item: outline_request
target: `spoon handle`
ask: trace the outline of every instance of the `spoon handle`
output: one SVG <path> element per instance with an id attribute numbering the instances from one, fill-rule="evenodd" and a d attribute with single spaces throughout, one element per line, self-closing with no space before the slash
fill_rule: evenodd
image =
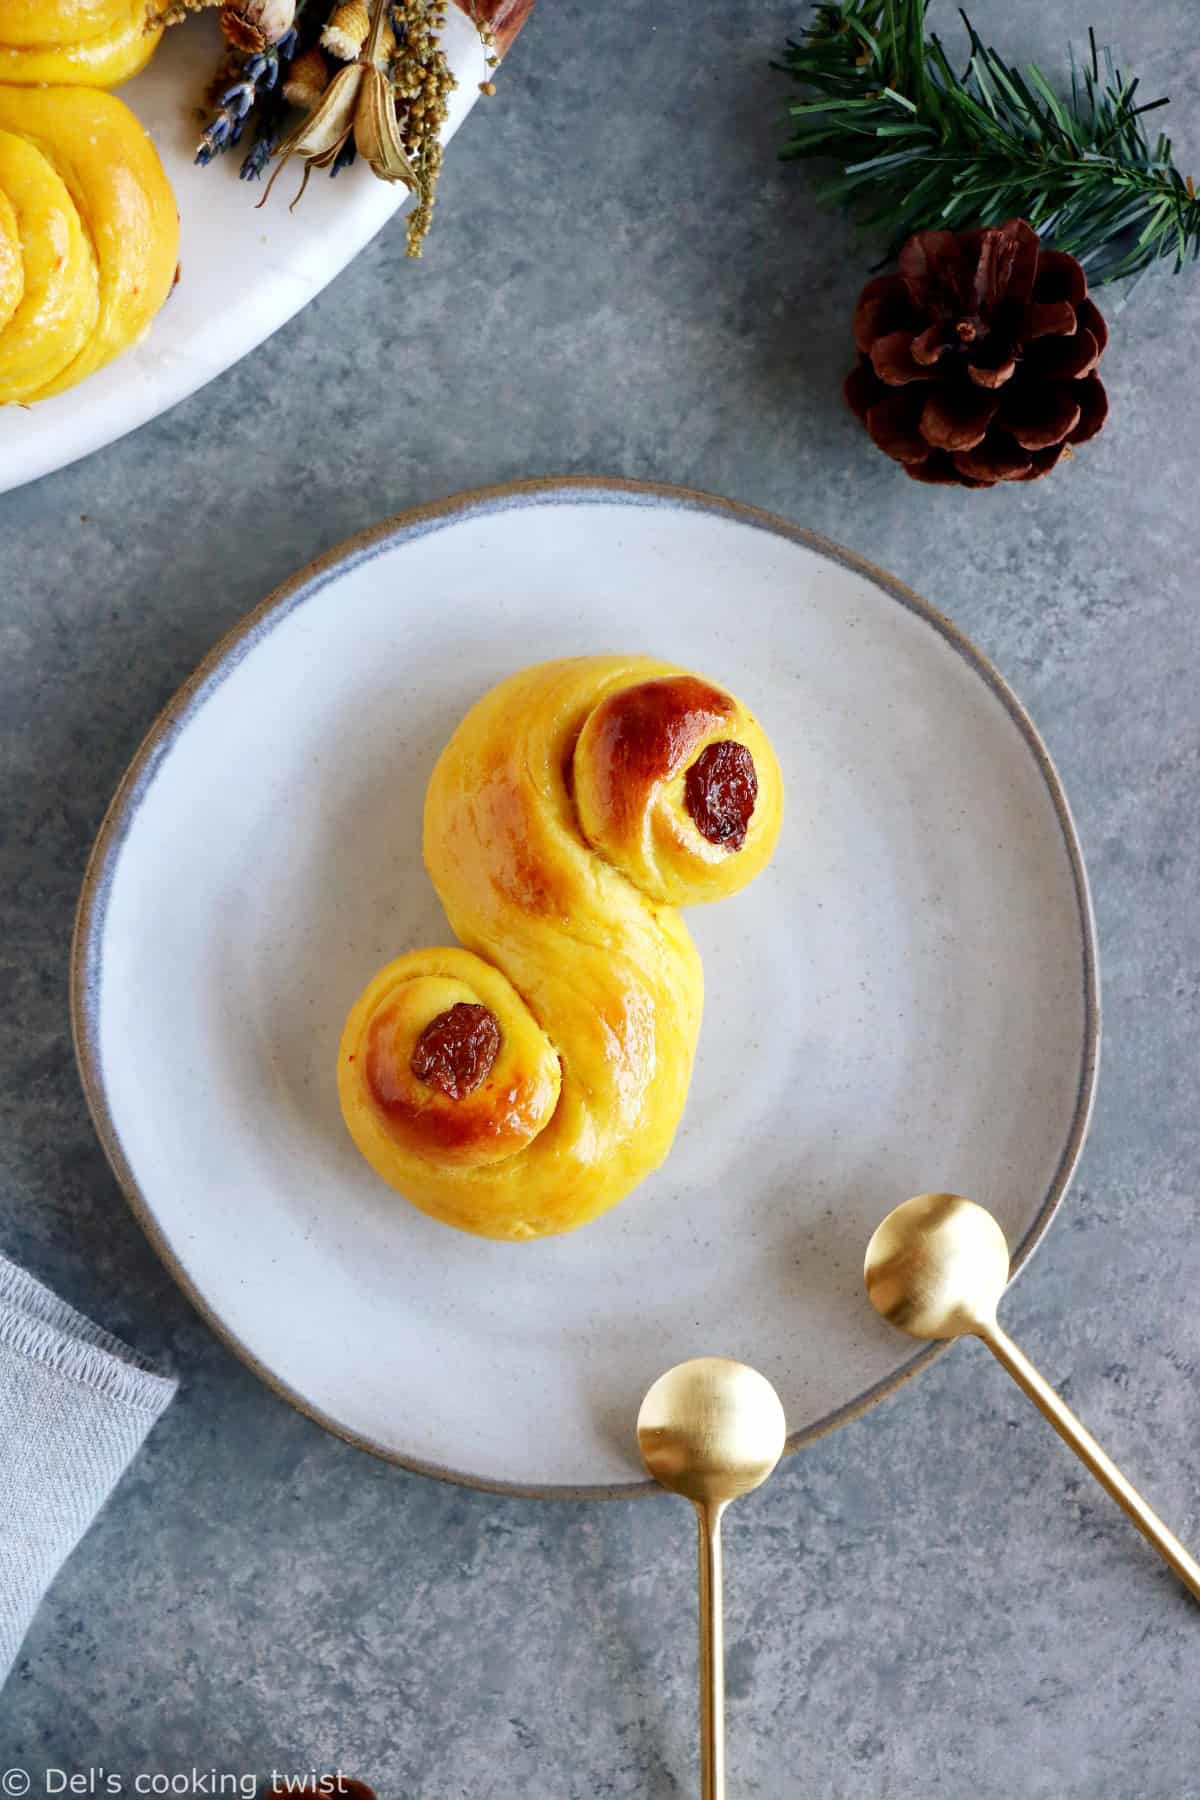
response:
<path id="1" fill-rule="evenodd" d="M 1103 1487 L 1178 1576 L 1196 1599 L 1200 1600 L 1200 1566 L 1116 1466 L 1107 1454 L 999 1325 L 990 1324 L 979 1334 L 1008 1372 Z"/>
<path id="2" fill-rule="evenodd" d="M 723 1632 L 723 1581 L 721 1522 L 724 1504 L 698 1503 L 700 1664 L 700 1687 L 702 1800 L 725 1800 L 724 1665 Z"/>

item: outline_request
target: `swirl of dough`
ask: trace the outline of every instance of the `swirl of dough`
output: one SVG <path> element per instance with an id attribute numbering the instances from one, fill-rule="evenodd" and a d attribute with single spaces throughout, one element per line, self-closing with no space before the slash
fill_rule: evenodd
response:
<path id="1" fill-rule="evenodd" d="M 343 1116 L 356 1145 L 377 1173 L 421 1209 L 461 1229 L 496 1238 L 525 1239 L 571 1230 L 609 1208 L 664 1160 L 683 1110 L 700 1026 L 703 986 L 700 958 L 675 906 L 731 895 L 766 866 L 782 819 L 782 778 L 769 741 L 753 716 L 728 693 L 685 671 L 647 657 L 591 656 L 534 665 L 499 684 L 470 709 L 434 768 L 425 804 L 424 861 L 462 949 L 416 950 L 376 974 L 349 1014 L 340 1047 L 338 1078 Z"/>
<path id="2" fill-rule="evenodd" d="M 173 195 L 153 145 L 131 110 L 114 95 L 77 87 L 0 87 L 0 403 L 29 403 L 63 392 L 140 340 L 170 290 L 177 265 L 179 223 Z"/>
<path id="3" fill-rule="evenodd" d="M 113 87 L 138 73 L 150 59 L 164 32 L 161 25 L 150 26 L 146 0 L 0 0 L 0 83 L 28 85 L 78 85 L 101 88 Z"/>

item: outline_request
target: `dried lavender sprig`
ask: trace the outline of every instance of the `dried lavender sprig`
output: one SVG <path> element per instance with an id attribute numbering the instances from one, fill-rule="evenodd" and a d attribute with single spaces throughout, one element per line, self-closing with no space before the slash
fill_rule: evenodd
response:
<path id="1" fill-rule="evenodd" d="M 329 175 L 331 179 L 336 177 L 343 169 L 349 167 L 355 162 L 357 154 L 357 147 L 352 134 L 342 146 L 329 169 Z"/>
<path id="2" fill-rule="evenodd" d="M 239 172 L 241 181 L 253 181 L 260 180 L 283 138 L 285 117 L 288 111 L 288 104 L 283 95 L 282 85 L 277 85 L 271 93 L 261 101 L 257 109 L 255 141 L 243 159 Z"/>
<path id="3" fill-rule="evenodd" d="M 206 167 L 218 154 L 239 142 L 248 115 L 264 96 L 272 94 L 278 85 L 281 68 L 289 62 L 296 48 L 297 34 L 293 27 L 275 44 L 246 58 L 237 80 L 218 95 L 218 110 L 201 135 L 195 158 L 197 164 Z"/>
<path id="4" fill-rule="evenodd" d="M 279 114 L 272 113 L 271 119 L 260 119 L 255 141 L 241 163 L 238 177 L 244 181 L 257 181 L 263 176 L 282 139 L 282 131 Z"/>

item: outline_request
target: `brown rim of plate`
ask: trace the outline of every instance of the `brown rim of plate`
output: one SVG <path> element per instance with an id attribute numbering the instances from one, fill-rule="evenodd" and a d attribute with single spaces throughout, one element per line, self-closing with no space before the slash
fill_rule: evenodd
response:
<path id="1" fill-rule="evenodd" d="M 1031 1226 L 1013 1254 L 1010 1281 L 1027 1264 L 1063 1199 L 1081 1154 L 1093 1106 L 1099 1064 L 1101 1013 L 1094 916 L 1082 854 L 1064 788 L 1044 742 L 1024 707 L 998 671 L 950 620 L 887 572 L 819 535 L 761 509 L 679 486 L 614 478 L 584 476 L 522 480 L 472 490 L 395 515 L 323 554 L 286 581 L 222 638 L 161 712 L 131 761 L 106 811 L 86 869 L 73 932 L 70 983 L 72 1033 L 85 1097 L 106 1156 L 131 1209 L 170 1274 L 215 1335 L 276 1394 L 337 1438 L 398 1467 L 456 1485 L 514 1497 L 570 1500 L 625 1499 L 659 1491 L 651 1480 L 599 1486 L 535 1485 L 503 1482 L 400 1455 L 342 1426 L 280 1380 L 228 1329 L 188 1276 L 160 1228 L 127 1160 L 107 1103 L 96 1032 L 102 936 L 111 879 L 129 825 L 172 742 L 215 687 L 270 630 L 344 571 L 407 541 L 474 515 L 539 504 L 607 502 L 675 507 L 722 517 L 787 539 L 868 580 L 942 636 L 999 699 L 1033 755 L 1050 795 L 1063 836 L 1079 909 L 1084 993 L 1084 1046 L 1071 1125 L 1052 1179 Z M 787 1440 L 784 1453 L 792 1453 L 866 1413 L 944 1353 L 949 1344 L 936 1342 L 917 1351 L 892 1374 Z"/>

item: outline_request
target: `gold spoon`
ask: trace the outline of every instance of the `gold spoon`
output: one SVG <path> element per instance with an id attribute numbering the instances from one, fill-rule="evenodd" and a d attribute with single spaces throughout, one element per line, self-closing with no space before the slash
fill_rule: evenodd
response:
<path id="1" fill-rule="evenodd" d="M 722 1590 L 721 1517 L 731 1501 L 761 1485 L 773 1471 L 783 1451 L 787 1427 L 779 1398 L 766 1378 L 749 1367 L 724 1358 L 707 1357 L 681 1363 L 653 1384 L 640 1407 L 637 1429 L 642 1458 L 651 1476 L 665 1488 L 690 1500 L 697 1510 L 699 1533 L 701 1750 L 702 1800 L 724 1800 L 724 1680 Z"/>
<path id="2" fill-rule="evenodd" d="M 920 1339 L 952 1339 L 969 1333 L 981 1338 L 1011 1376 L 1197 1599 L 1200 1595 L 1200 1566 L 1116 1467 L 1109 1457 L 998 1324 L 995 1310 L 1008 1282 L 1010 1262 L 1007 1243 L 998 1222 L 983 1208 L 962 1196 L 935 1193 L 916 1196 L 896 1208 L 875 1231 L 867 1249 L 864 1273 L 868 1296 L 881 1317 Z"/>

